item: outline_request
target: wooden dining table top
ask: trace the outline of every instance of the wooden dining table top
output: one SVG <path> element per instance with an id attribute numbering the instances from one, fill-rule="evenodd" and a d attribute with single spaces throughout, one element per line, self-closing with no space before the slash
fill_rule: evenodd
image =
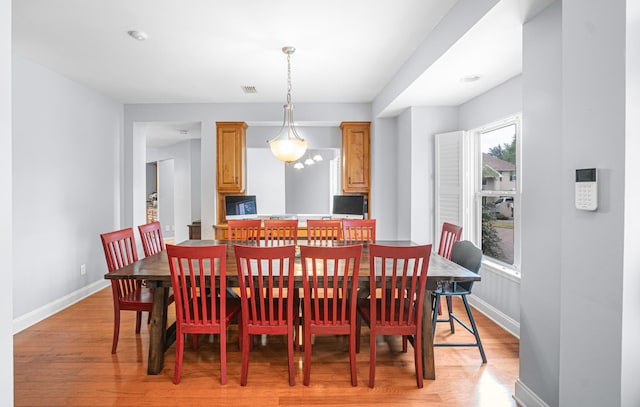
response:
<path id="1" fill-rule="evenodd" d="M 171 280 L 166 249 L 156 254 L 146 257 L 115 271 L 105 274 L 105 279 L 112 280 L 125 279 L 144 280 L 148 282 L 153 282 L 157 285 L 170 286 Z M 480 276 L 432 252 L 429 263 L 427 283 L 433 290 L 434 283 L 441 281 L 480 281 Z M 231 242 L 219 240 L 186 240 L 179 245 L 197 246 L 214 245 L 226 245 L 227 249 L 226 268 L 227 279 L 237 278 L 237 273 L 234 244 L 243 244 L 239 242 Z M 359 276 L 360 280 L 369 279 L 369 247 L 370 243 L 364 242 L 361 256 Z M 397 246 L 409 246 L 418 244 L 404 240 L 391 240 L 389 241 L 376 241 L 375 244 Z M 297 255 L 294 273 L 301 280 L 302 275 L 301 264 Z M 306 240 L 298 240 L 298 247 L 306 244 Z M 336 245 L 345 245 L 349 243 L 337 242 Z M 264 240 L 259 245 L 264 246 Z"/>

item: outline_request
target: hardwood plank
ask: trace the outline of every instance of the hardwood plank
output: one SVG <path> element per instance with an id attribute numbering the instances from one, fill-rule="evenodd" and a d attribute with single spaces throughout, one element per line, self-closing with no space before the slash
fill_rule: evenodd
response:
<path id="1" fill-rule="evenodd" d="M 257 344 L 250 356 L 248 386 L 239 386 L 241 356 L 237 342 L 237 328 L 232 326 L 228 335 L 228 385 L 219 385 L 219 342 L 217 337 L 201 336 L 198 351 L 192 350 L 190 339 L 186 343 L 181 384 L 172 384 L 175 355 L 174 344 L 166 352 L 164 368 L 158 376 L 146 375 L 150 326 L 143 327 L 141 334 L 135 335 L 135 313 L 123 312 L 117 355 L 110 354 L 113 323 L 111 289 L 107 288 L 14 336 L 14 406 L 163 406 L 168 404 L 194 406 L 230 403 L 236 406 L 252 405 L 279 406 L 305 405 L 318 406 L 366 406 L 374 404 L 389 406 L 515 406 L 512 395 L 519 368 L 519 341 L 478 312 L 474 313 L 489 362 L 483 366 L 477 348 L 435 348 L 436 380 L 425 380 L 423 389 L 416 388 L 412 346 L 406 354 L 401 352 L 400 338 L 378 338 L 378 345 L 375 389 L 368 389 L 368 329 L 362 328 L 362 349 L 357 358 L 358 387 L 350 386 L 347 341 L 341 337 L 331 336 L 315 337 L 311 369 L 311 386 L 302 386 L 303 367 L 301 351 L 296 354 L 296 386 L 289 387 L 287 377 L 286 344 L 282 338 L 270 337 L 266 344 Z M 440 324 L 435 336 L 436 341 L 467 341 L 464 329 L 456 329 L 455 336 L 448 333 L 446 324 Z M 465 315 L 460 301 L 453 299 L 458 315 Z M 169 324 L 175 320 L 172 305 L 169 309 Z"/>

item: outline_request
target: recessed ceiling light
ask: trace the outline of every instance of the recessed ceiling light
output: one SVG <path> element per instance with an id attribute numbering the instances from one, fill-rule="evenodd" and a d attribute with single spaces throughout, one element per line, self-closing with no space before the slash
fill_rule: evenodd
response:
<path id="1" fill-rule="evenodd" d="M 461 82 L 469 83 L 478 81 L 481 77 L 478 75 L 469 75 L 461 78 L 460 79 Z"/>
<path id="2" fill-rule="evenodd" d="M 137 30 L 132 30 L 128 31 L 128 33 L 131 37 L 139 41 L 145 41 L 148 37 L 148 36 L 145 32 Z"/>

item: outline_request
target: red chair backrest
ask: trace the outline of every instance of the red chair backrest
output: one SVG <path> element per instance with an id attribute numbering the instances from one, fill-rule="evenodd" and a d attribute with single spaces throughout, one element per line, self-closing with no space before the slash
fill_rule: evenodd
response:
<path id="1" fill-rule="evenodd" d="M 377 325 L 390 326 L 398 326 L 417 325 L 421 323 L 428 268 L 432 245 L 410 246 L 391 246 L 372 244 L 369 247 L 370 264 L 371 310 L 371 321 L 377 321 Z M 390 311 L 376 315 L 379 309 Z M 381 309 L 375 305 L 379 299 L 381 303 Z"/>
<path id="2" fill-rule="evenodd" d="M 362 245 L 351 245 L 349 246 L 301 246 L 300 251 L 303 275 L 304 304 L 305 320 L 318 325 L 346 325 L 351 321 L 355 322 L 356 302 L 359 271 Z"/>
<path id="3" fill-rule="evenodd" d="M 264 238 L 267 243 L 273 245 L 284 245 L 297 244 L 298 228 L 298 222 L 297 218 L 292 220 L 264 220 Z"/>
<path id="4" fill-rule="evenodd" d="M 228 220 L 227 240 L 243 242 L 259 243 L 262 225 L 262 221 L 258 219 L 241 219 L 239 220 Z"/>
<path id="5" fill-rule="evenodd" d="M 281 326 L 293 323 L 293 301 L 285 301 L 279 300 L 293 296 L 294 280 L 295 246 L 254 246 L 234 245 L 242 307 L 243 324 L 269 326 Z"/>
<path id="6" fill-rule="evenodd" d="M 342 239 L 345 241 L 351 241 L 355 242 L 362 241 L 376 241 L 376 219 L 342 219 Z"/>
<path id="7" fill-rule="evenodd" d="M 438 254 L 443 257 L 447 259 L 451 259 L 451 250 L 454 243 L 460 240 L 461 235 L 462 231 L 462 227 L 450 223 L 444 222 L 442 228 L 439 244 Z"/>
<path id="8" fill-rule="evenodd" d="M 307 222 L 307 241 L 311 244 L 316 244 L 327 245 L 339 240 L 341 240 L 341 234 L 342 224 L 340 220 L 329 220 L 309 219 Z"/>
<path id="9" fill-rule="evenodd" d="M 209 288 L 213 296 L 218 292 L 225 296 L 226 288 L 226 245 L 196 246 L 176 246 L 170 244 L 166 246 L 171 275 L 171 280 L 176 308 L 176 319 L 183 325 L 209 327 L 220 323 L 220 315 L 226 315 L 225 301 L 208 300 L 205 294 L 205 287 Z"/>
<path id="10" fill-rule="evenodd" d="M 136 245 L 132 227 L 120 230 L 106 233 L 100 235 L 108 268 L 108 272 L 112 272 L 132 263 L 138 260 Z M 116 280 L 111 280 L 114 295 L 119 299 L 132 292 L 140 285 L 140 282 L 135 280 L 124 280 L 118 279 Z"/>
<path id="11" fill-rule="evenodd" d="M 159 253 L 165 249 L 165 244 L 163 239 L 161 226 L 160 222 L 156 221 L 143 225 L 139 225 L 138 227 L 142 242 L 145 256 L 149 256 L 153 254 Z"/>

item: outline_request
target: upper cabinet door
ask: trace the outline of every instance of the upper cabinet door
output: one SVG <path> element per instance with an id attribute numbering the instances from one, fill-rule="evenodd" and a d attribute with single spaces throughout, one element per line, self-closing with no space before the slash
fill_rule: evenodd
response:
<path id="1" fill-rule="evenodd" d="M 218 191 L 244 192 L 246 183 L 245 181 L 246 157 L 246 132 L 247 124 L 243 122 L 217 122 L 217 187 Z"/>
<path id="2" fill-rule="evenodd" d="M 342 178 L 343 193 L 368 193 L 370 189 L 370 122 L 343 122 L 340 126 L 342 130 L 342 161 L 343 165 Z"/>

